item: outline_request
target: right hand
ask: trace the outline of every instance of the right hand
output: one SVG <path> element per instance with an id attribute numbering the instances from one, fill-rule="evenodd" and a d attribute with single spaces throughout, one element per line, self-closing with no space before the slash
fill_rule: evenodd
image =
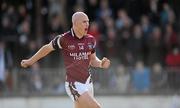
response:
<path id="1" fill-rule="evenodd" d="M 102 68 L 106 69 L 109 68 L 110 64 L 110 60 L 108 58 L 104 57 L 103 58 L 101 61 L 102 61 L 101 65 L 101 69 Z"/>
<path id="2" fill-rule="evenodd" d="M 32 65 L 33 64 L 29 61 L 31 60 L 22 60 L 21 62 L 21 66 L 24 68 L 26 68 Z"/>

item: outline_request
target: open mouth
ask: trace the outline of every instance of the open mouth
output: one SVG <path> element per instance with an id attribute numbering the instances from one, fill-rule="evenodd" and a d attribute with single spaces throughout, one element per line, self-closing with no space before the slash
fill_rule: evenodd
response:
<path id="1" fill-rule="evenodd" d="M 85 31 L 88 31 L 88 28 L 85 28 Z"/>

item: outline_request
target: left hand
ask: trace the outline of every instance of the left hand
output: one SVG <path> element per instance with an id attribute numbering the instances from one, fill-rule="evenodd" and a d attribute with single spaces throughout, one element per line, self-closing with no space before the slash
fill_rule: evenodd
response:
<path id="1" fill-rule="evenodd" d="M 108 67 L 109 69 L 110 64 L 110 60 L 105 57 L 102 57 L 104 58 L 100 61 L 103 62 L 101 64 L 101 68 L 107 69 Z"/>

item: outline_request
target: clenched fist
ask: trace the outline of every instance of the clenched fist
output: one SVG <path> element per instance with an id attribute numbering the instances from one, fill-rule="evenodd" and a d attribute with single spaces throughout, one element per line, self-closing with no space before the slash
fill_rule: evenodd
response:
<path id="1" fill-rule="evenodd" d="M 102 61 L 101 59 L 102 63 L 101 64 L 101 68 L 107 69 L 108 67 L 109 69 L 110 64 L 110 60 L 105 57 L 103 57 Z"/>
<path id="2" fill-rule="evenodd" d="M 21 62 L 21 66 L 24 68 L 26 68 L 32 65 L 31 61 L 29 60 L 22 60 Z"/>

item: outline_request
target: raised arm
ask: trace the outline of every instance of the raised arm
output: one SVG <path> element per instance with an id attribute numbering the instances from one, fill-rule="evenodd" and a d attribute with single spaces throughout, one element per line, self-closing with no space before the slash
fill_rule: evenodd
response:
<path id="1" fill-rule="evenodd" d="M 52 42 L 50 42 L 50 43 L 43 46 L 39 49 L 39 51 L 30 58 L 29 59 L 25 59 L 21 61 L 21 66 L 25 68 L 32 65 L 40 59 L 44 57 L 54 50 L 53 45 L 52 47 Z"/>
<path id="2" fill-rule="evenodd" d="M 109 68 L 110 64 L 110 60 L 105 57 L 104 56 L 102 60 L 100 60 L 96 55 L 96 53 L 94 53 L 90 55 L 90 65 L 93 67 L 105 68 L 105 69 Z"/>

